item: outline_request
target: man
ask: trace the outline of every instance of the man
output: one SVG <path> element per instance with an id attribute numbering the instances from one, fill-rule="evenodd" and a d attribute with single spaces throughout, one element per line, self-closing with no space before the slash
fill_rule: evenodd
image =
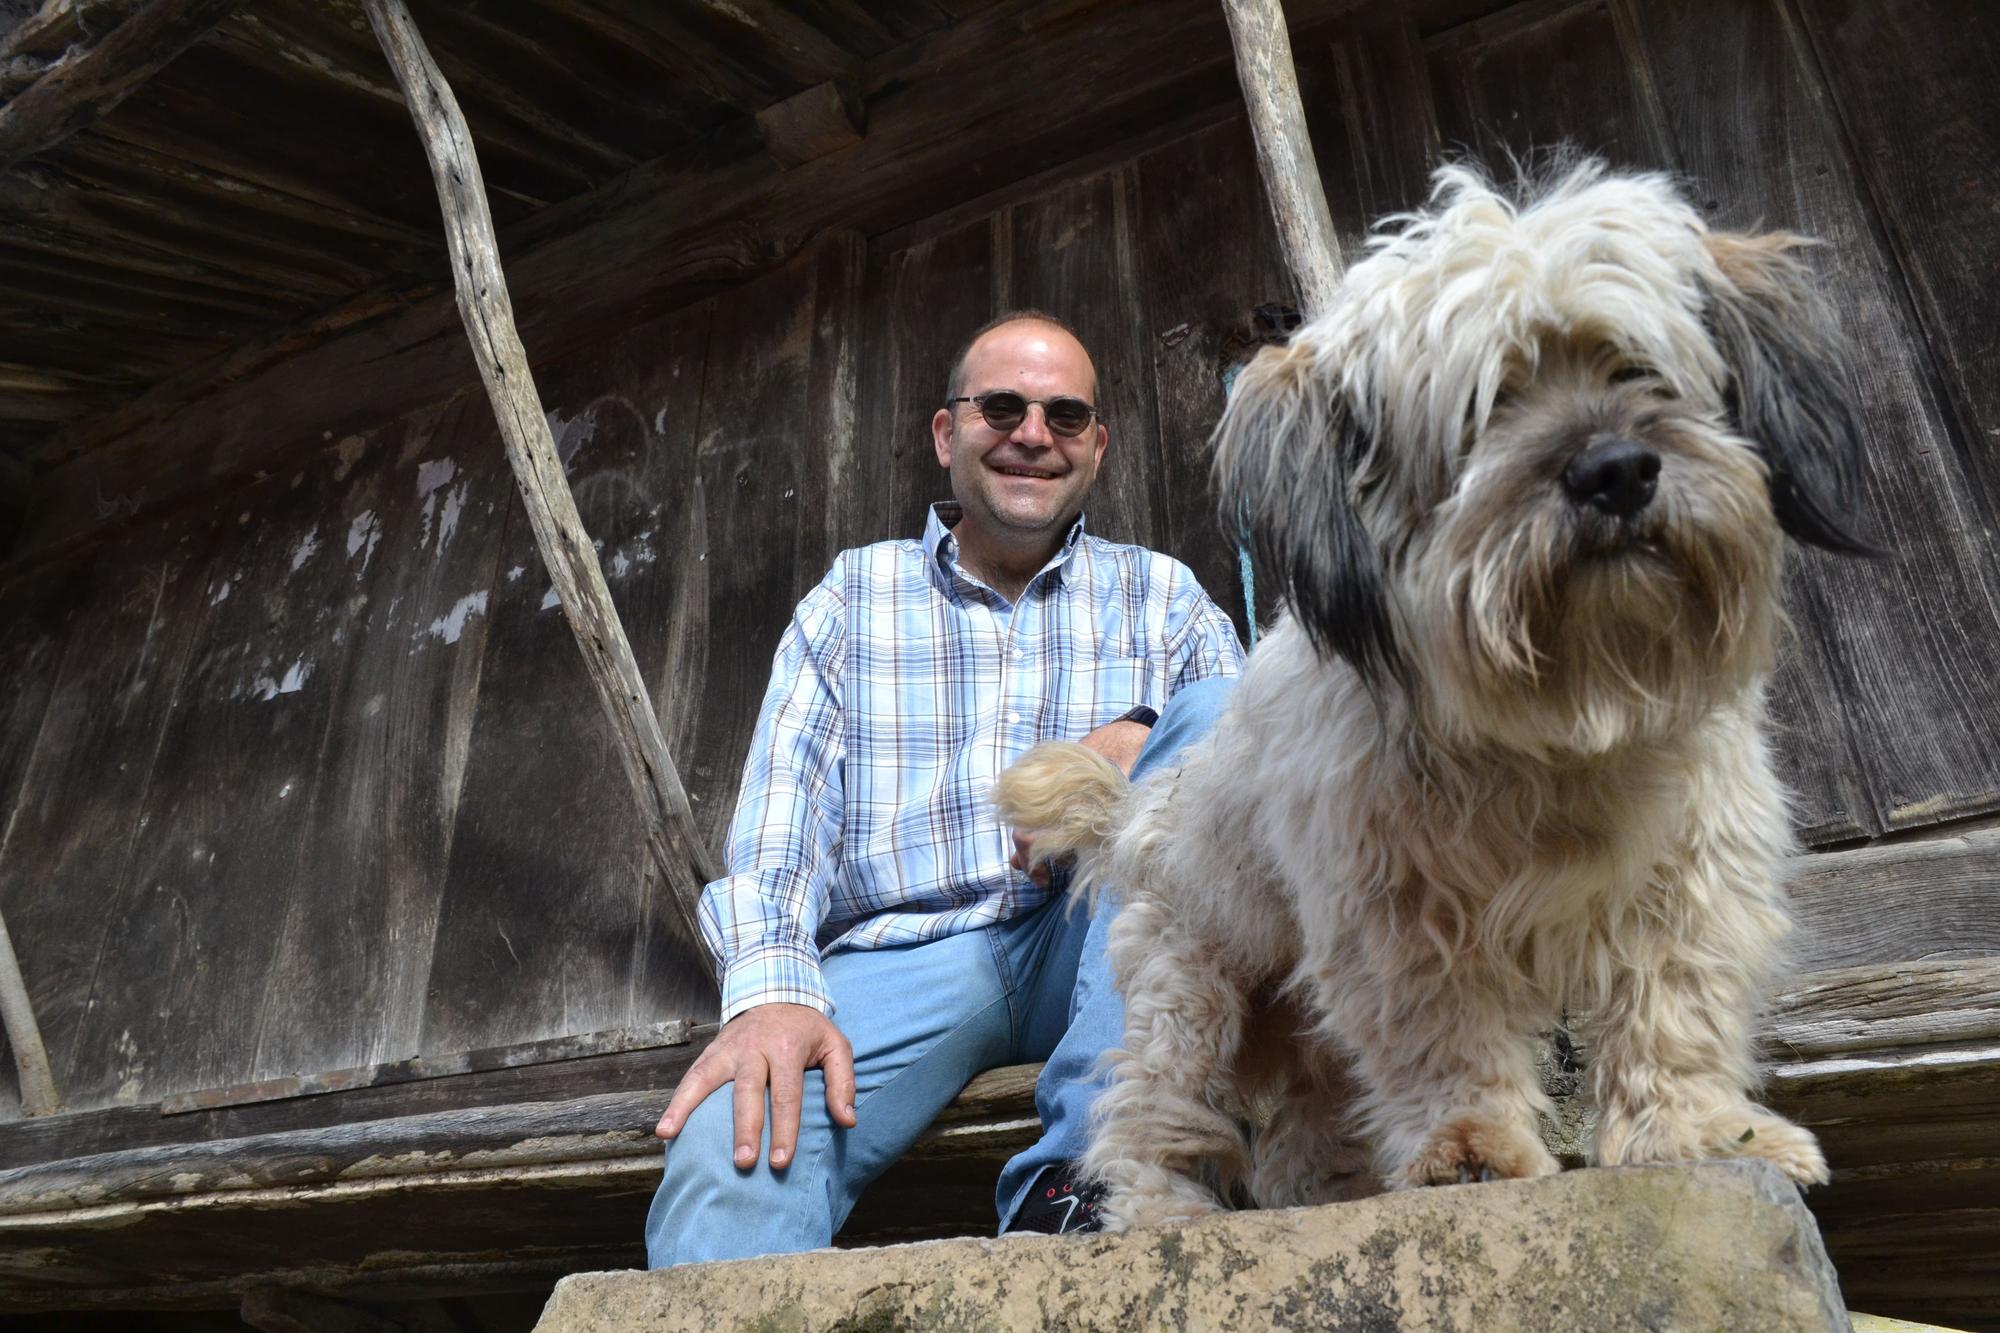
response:
<path id="1" fill-rule="evenodd" d="M 1008 836 L 987 802 L 997 774 L 1037 740 L 1074 737 L 1137 772 L 1206 727 L 1216 691 L 1190 685 L 1236 674 L 1242 656 L 1231 624 L 1178 561 L 1084 535 L 1081 510 L 1108 445 L 1092 362 L 1078 339 L 1054 316 L 1017 311 L 978 331 L 963 352 L 931 429 L 956 502 L 934 506 L 924 537 L 848 551 L 798 608 L 781 644 L 751 748 L 728 847 L 730 874 L 705 891 L 701 926 L 721 969 L 723 1028 L 675 1090 L 656 1132 L 670 1144 L 646 1233 L 653 1266 L 824 1247 L 866 1184 L 899 1157 L 975 1073 L 1003 1064 L 1047 1060 L 1037 1095 L 1046 1135 L 1003 1171 L 997 1201 L 1004 1229 L 1071 1230 L 1078 1219 L 1063 1168 L 1081 1152 L 1091 1064 L 1122 1035 L 1122 1011 L 1102 958 L 1103 921 L 1071 906 L 1044 874 L 1024 875 L 1027 838 Z M 1169 708 L 1154 734 L 1150 704 Z"/>

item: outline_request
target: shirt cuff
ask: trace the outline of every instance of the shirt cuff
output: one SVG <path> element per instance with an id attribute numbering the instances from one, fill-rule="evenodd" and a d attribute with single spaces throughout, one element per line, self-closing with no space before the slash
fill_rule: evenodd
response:
<path id="1" fill-rule="evenodd" d="M 724 1024 L 740 1013 L 763 1004 L 788 1003 L 808 1006 L 831 1018 L 835 1008 L 827 993 L 817 952 L 809 947 L 775 943 L 754 948 L 724 967 L 721 976 L 721 1020 Z"/>

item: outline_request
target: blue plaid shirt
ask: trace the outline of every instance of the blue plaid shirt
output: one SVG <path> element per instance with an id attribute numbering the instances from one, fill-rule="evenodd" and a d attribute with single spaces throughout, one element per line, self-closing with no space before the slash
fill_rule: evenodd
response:
<path id="1" fill-rule="evenodd" d="M 1182 563 L 1151 551 L 1087 536 L 1079 518 L 1061 548 L 1012 605 L 961 569 L 951 532 L 959 508 L 947 502 L 933 508 L 923 537 L 843 551 L 822 583 L 801 602 L 781 641 L 750 749 L 728 844 L 729 875 L 706 886 L 699 923 L 720 970 L 723 1021 L 760 1003 L 793 1002 L 832 1012 L 819 967 L 826 953 L 933 940 L 1024 914 L 1046 902 L 1049 893 L 1009 866 L 1012 838 L 989 805 L 992 783 L 1008 764 L 1041 739 L 1076 739 L 1141 703 L 1158 708 L 1189 681 L 1237 673 L 1243 657 L 1232 624 Z"/>

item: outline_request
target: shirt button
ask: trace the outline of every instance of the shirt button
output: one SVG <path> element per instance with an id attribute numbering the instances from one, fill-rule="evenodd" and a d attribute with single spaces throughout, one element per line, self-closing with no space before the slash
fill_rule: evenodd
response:
<path id="1" fill-rule="evenodd" d="M 1007 721 L 1011 724 L 1018 725 L 1021 719 L 1018 712 L 1009 712 Z"/>

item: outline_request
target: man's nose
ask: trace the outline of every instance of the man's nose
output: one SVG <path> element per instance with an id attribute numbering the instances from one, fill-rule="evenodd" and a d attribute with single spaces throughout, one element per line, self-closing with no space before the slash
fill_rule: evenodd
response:
<path id="1" fill-rule="evenodd" d="M 1018 442 L 1046 447 L 1054 444 L 1053 433 L 1049 430 L 1044 406 L 1038 403 L 1028 403 L 1022 420 L 1009 437 Z"/>

